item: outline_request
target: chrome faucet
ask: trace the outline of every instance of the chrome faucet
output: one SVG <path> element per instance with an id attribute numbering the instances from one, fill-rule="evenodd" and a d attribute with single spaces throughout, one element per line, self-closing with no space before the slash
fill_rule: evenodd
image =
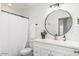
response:
<path id="1" fill-rule="evenodd" d="M 55 34 L 54 37 L 55 40 L 57 40 L 57 34 Z"/>
<path id="2" fill-rule="evenodd" d="M 66 36 L 64 34 L 63 39 L 64 37 L 64 41 L 66 41 Z"/>

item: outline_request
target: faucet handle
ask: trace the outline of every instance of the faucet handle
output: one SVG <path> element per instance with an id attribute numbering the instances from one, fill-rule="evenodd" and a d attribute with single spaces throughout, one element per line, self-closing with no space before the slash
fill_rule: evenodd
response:
<path id="1" fill-rule="evenodd" d="M 57 34 L 54 35 L 55 39 L 56 41 L 57 39 Z"/>
<path id="2" fill-rule="evenodd" d="M 76 50 L 73 52 L 79 54 L 79 50 Z"/>
<path id="3" fill-rule="evenodd" d="M 54 35 L 57 36 L 57 34 Z"/>
<path id="4" fill-rule="evenodd" d="M 66 41 L 66 36 L 64 34 L 63 39 L 64 37 L 64 41 Z"/>
<path id="5" fill-rule="evenodd" d="M 53 35 L 56 36 L 57 36 L 57 34 Z"/>

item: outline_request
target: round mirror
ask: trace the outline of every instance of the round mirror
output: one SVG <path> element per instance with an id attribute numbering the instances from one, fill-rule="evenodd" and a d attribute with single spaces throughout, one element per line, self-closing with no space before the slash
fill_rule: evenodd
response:
<path id="1" fill-rule="evenodd" d="M 49 14 L 48 15 L 46 18 L 45 23 L 45 27 L 48 33 L 52 34 L 50 35 L 55 35 L 59 36 L 64 34 L 68 32 L 70 29 L 72 25 L 72 18 L 69 12 L 68 12 L 64 10 L 59 9 L 57 10 L 56 10 L 52 12 Z"/>

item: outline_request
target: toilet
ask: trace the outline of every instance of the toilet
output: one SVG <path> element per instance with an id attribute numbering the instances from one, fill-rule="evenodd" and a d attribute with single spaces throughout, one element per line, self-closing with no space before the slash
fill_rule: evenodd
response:
<path id="1" fill-rule="evenodd" d="M 32 56 L 32 48 L 24 48 L 24 49 L 20 51 L 21 56 Z"/>

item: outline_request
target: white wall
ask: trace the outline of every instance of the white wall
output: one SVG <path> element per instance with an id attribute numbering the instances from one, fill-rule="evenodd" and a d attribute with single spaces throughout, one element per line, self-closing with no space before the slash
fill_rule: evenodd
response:
<path id="1" fill-rule="evenodd" d="M 0 4 L 0 13 L 1 11 L 1 2 Z"/>
<path id="2" fill-rule="evenodd" d="M 41 37 L 40 32 L 41 34 L 41 32 L 44 28 L 44 22 L 47 15 L 54 10 L 59 9 L 67 10 L 71 15 L 73 19 L 73 22 L 72 27 L 68 33 L 66 35 L 67 40 L 79 41 L 79 25 L 77 25 L 77 20 L 79 17 L 79 4 L 77 3 L 68 3 L 66 4 L 65 2 L 65 4 L 61 6 L 58 8 L 49 8 L 49 6 L 45 4 L 39 4 L 34 7 L 36 8 L 30 8 L 27 12 L 26 10 L 25 15 L 28 15 L 30 17 L 31 23 L 32 24 L 38 24 L 36 38 L 42 38 Z M 54 37 L 49 34 L 47 34 L 46 38 L 52 38 Z M 35 37 L 32 37 L 32 35 L 31 36 L 31 39 L 35 39 Z M 33 34 L 32 30 L 31 29 L 31 34 L 32 34 Z M 33 26 L 32 28 L 34 28 Z"/>

